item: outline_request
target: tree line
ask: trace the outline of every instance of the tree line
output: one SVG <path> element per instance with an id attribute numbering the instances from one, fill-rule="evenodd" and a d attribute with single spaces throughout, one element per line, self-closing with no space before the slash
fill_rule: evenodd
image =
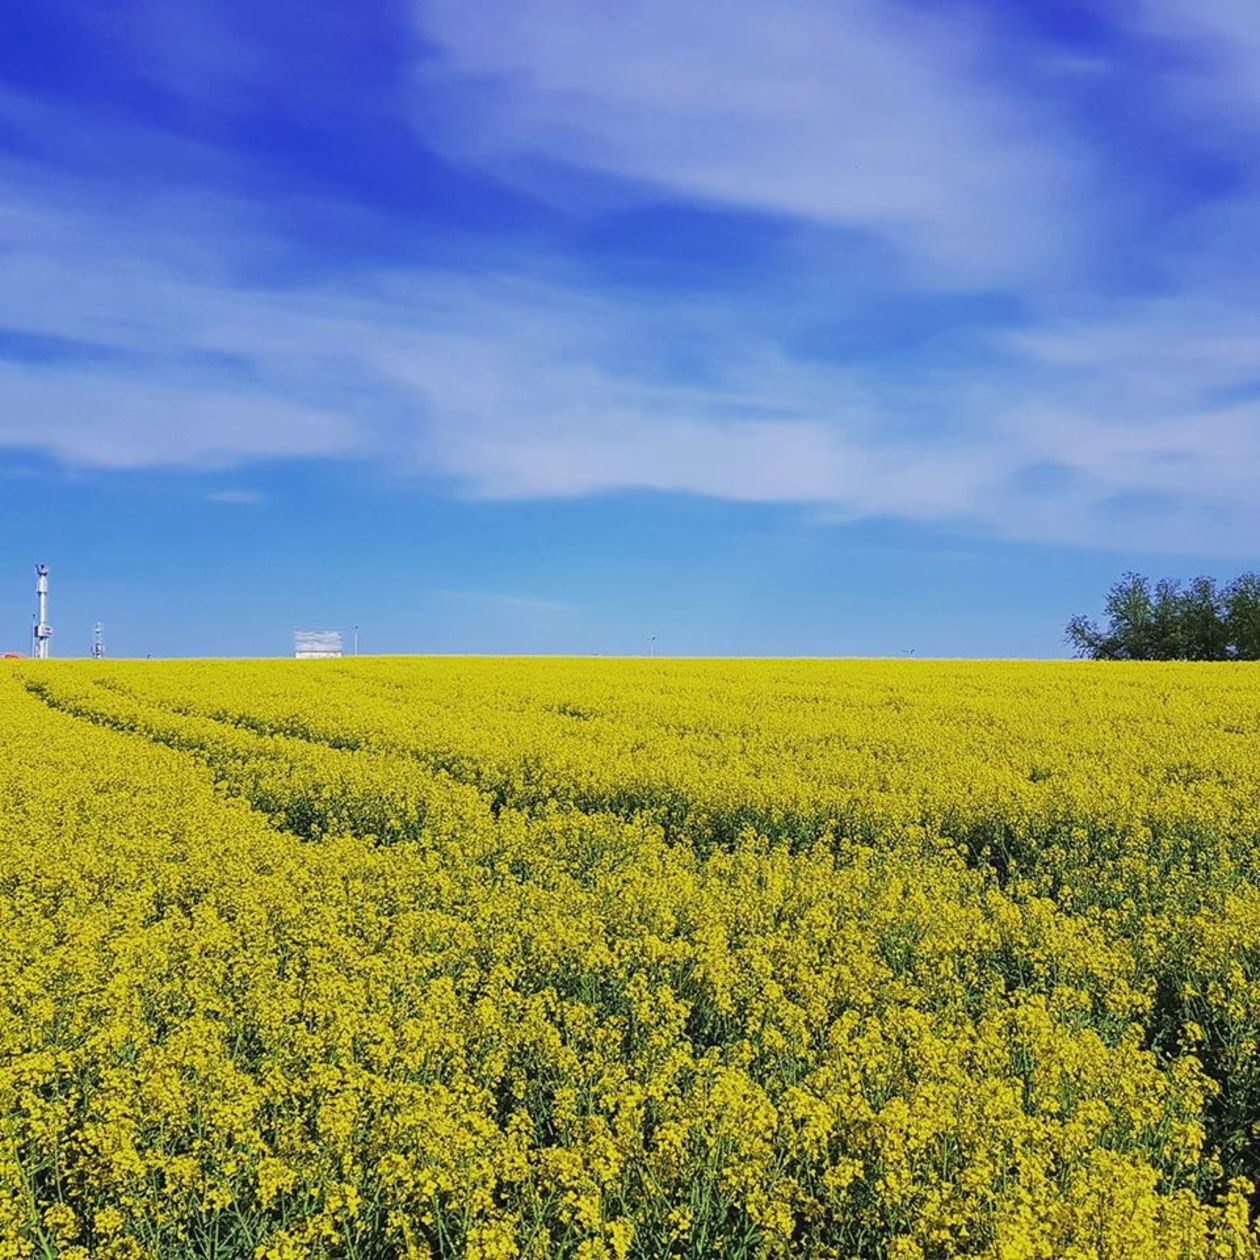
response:
<path id="1" fill-rule="evenodd" d="M 1186 584 L 1166 578 L 1153 584 L 1141 574 L 1129 572 L 1111 588 L 1104 607 L 1105 627 L 1079 614 L 1071 618 L 1066 627 L 1066 638 L 1079 656 L 1103 660 L 1186 660 L 1209 661 L 1260 659 L 1260 576 L 1248 572 L 1225 584 L 1203 575 Z"/>

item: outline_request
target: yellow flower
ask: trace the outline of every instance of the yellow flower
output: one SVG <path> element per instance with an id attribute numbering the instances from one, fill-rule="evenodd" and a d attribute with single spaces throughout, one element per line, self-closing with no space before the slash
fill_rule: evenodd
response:
<path id="1" fill-rule="evenodd" d="M 1260 1043 L 1260 866 L 1260 667 L 1127 664 L 377 659 L 298 669 L 288 662 L 4 663 L 0 689 L 0 1260 L 201 1254 L 248 1236 L 259 1260 L 312 1260 L 336 1254 L 515 1256 L 850 1255 L 1256 1260 L 1257 1048 Z"/>

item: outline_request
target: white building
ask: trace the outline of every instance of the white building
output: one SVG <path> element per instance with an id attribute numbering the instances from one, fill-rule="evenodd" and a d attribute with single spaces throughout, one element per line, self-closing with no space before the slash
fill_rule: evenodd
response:
<path id="1" fill-rule="evenodd" d="M 341 631 L 328 631 L 296 630 L 294 634 L 294 659 L 317 659 L 340 658 L 343 654 Z"/>

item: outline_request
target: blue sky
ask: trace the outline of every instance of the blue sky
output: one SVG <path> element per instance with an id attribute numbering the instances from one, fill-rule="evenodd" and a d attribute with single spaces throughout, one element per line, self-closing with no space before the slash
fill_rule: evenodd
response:
<path id="1" fill-rule="evenodd" d="M 1260 564 L 1260 14 L 1252 0 L 1042 1 L 800 0 L 797 4 L 445 0 L 313 6 L 290 0 L 42 0 L 7 13 L 0 73 L 0 648 L 26 648 L 35 560 L 51 569 L 56 655 L 82 655 L 99 618 L 115 655 L 284 654 L 294 626 L 360 626 L 364 651 L 642 652 L 768 654 L 1058 655 L 1067 615 L 1093 609 L 1120 570 L 1225 576 Z"/>

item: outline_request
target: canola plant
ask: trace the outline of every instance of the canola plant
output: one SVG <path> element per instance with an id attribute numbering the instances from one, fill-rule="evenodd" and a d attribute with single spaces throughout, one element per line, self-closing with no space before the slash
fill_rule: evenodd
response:
<path id="1" fill-rule="evenodd" d="M 8 663 L 0 671 L 0 1258 L 498 1258 L 759 1257 L 1254 1258 L 1260 1151 L 1260 667 L 1246 665 L 364 659 L 320 662 Z"/>

